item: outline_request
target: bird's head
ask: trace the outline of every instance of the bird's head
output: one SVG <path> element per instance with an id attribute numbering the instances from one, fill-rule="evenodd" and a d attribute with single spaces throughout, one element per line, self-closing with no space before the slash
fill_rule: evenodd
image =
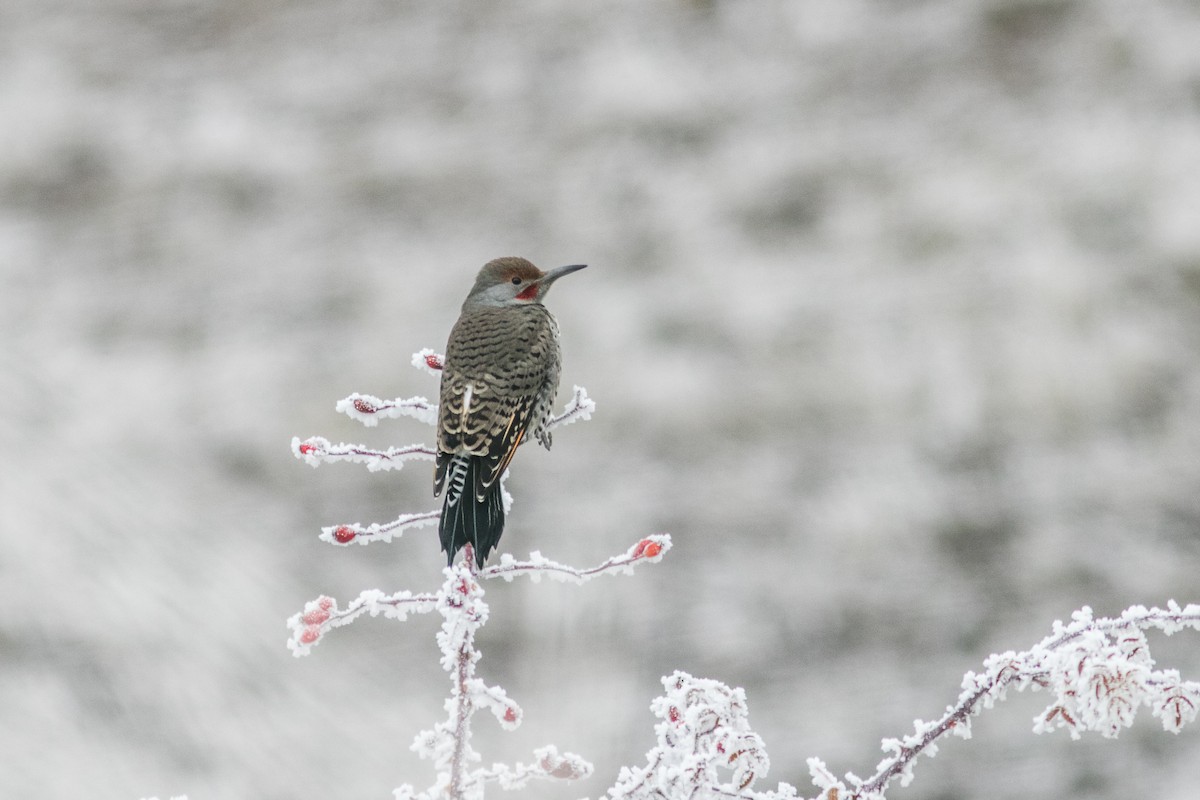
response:
<path id="1" fill-rule="evenodd" d="M 540 303 L 553 283 L 560 277 L 584 268 L 583 264 L 564 266 L 545 271 L 539 269 L 526 259 L 517 257 L 503 257 L 488 262 L 480 271 L 464 305 L 501 306 Z"/>

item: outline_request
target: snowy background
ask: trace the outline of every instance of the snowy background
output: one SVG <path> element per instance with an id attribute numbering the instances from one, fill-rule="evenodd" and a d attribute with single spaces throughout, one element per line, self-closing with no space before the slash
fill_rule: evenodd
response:
<path id="1" fill-rule="evenodd" d="M 588 262 L 549 295 L 564 336 L 564 390 L 581 383 L 599 403 L 594 420 L 559 432 L 553 452 L 522 451 L 508 485 L 517 498 L 501 550 L 593 565 L 649 533 L 671 532 L 676 546 L 662 565 L 583 586 L 490 584 L 481 673 L 524 705 L 525 724 L 511 735 L 480 717 L 477 744 L 487 760 L 519 761 L 547 742 L 592 758 L 598 774 L 586 784 L 538 789 L 550 798 L 595 797 L 654 743 L 648 704 L 672 668 L 746 687 L 752 720 L 774 759 L 770 777 L 808 789 L 806 756 L 867 775 L 879 758 L 878 742 L 940 712 L 989 652 L 1030 647 L 1081 604 L 1112 615 L 1131 604 L 1200 600 L 1200 7 L 1193 0 L 737 0 L 482 3 L 393 0 L 6 0 L 0 7 L 0 731 L 2 798 L 380 799 L 402 781 L 428 786 L 430 770 L 407 750 L 414 734 L 443 714 L 434 618 L 359 622 L 299 661 L 287 651 L 284 620 L 317 595 L 436 588 L 442 559 L 430 528 L 390 545 L 333 549 L 315 539 L 322 524 L 383 521 L 434 506 L 424 464 L 377 475 L 347 464 L 311 470 L 288 452 L 292 435 L 400 446 L 431 437 L 413 420 L 366 429 L 332 411 L 344 395 L 435 396 L 437 381 L 407 366 L 414 350 L 441 347 L 478 266 L 495 255 L 524 255 L 543 267 Z M 896 798 L 1195 798 L 1200 779 L 1200 735 L 1167 736 L 1147 714 L 1117 742 L 1030 734 L 1044 696 L 1020 696 L 979 719 L 972 742 L 951 741 Z M 1160 657 L 1200 678 L 1200 643 L 1155 640 Z"/>

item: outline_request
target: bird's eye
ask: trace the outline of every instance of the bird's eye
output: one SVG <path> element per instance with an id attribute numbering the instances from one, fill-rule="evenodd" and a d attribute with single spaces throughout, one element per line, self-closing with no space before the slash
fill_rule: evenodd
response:
<path id="1" fill-rule="evenodd" d="M 512 284 L 514 285 L 518 285 L 522 282 L 520 277 L 518 276 L 514 276 L 511 280 Z"/>

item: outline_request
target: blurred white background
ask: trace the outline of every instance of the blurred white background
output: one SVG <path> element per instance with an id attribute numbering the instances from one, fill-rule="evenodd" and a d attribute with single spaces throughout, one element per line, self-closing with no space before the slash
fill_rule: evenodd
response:
<path id="1" fill-rule="evenodd" d="M 509 735 L 481 716 L 475 741 L 486 762 L 523 760 L 549 742 L 595 761 L 593 780 L 527 793 L 556 798 L 596 797 L 654 744 L 648 704 L 672 668 L 746 687 L 753 721 L 774 759 L 770 776 L 809 791 L 806 756 L 867 775 L 879 759 L 878 741 L 939 713 L 989 652 L 1030 647 L 1072 610 L 1200 600 L 1200 13 L 1194 0 L 616 0 L 600 3 L 371 0 L 6 0 L 0 8 L 0 742 L 0 798 L 385 799 L 399 782 L 428 786 L 432 773 L 407 750 L 414 734 L 439 718 L 447 684 L 437 664 L 436 619 L 366 620 L 334 635 L 305 660 L 290 656 L 284 620 L 316 595 L 434 588 L 442 560 L 431 528 L 391 545 L 332 549 L 314 538 L 323 524 L 379 521 L 434 506 L 425 464 L 379 475 L 345 464 L 310 470 L 288 452 L 293 434 L 392 446 L 431 438 L 412 420 L 366 429 L 332 411 L 347 393 L 436 396 L 436 381 L 407 366 L 415 349 L 442 346 L 478 266 L 495 255 L 525 255 L 541 266 L 590 263 L 549 295 L 565 340 L 564 390 L 581 383 L 599 403 L 595 420 L 560 431 L 553 452 L 522 451 L 508 486 L 517 497 L 501 550 L 593 565 L 651 532 L 671 532 L 677 546 L 660 566 L 583 586 L 490 584 L 481 673 L 524 705 L 524 727 Z M 979 719 L 972 742 L 952 741 L 892 798 L 1195 798 L 1200 779 L 1200 734 L 1165 735 L 1148 713 L 1117 742 L 1028 732 L 1046 696 L 1018 696 Z M 1200 642 L 1152 639 L 1165 664 L 1200 677 Z"/>

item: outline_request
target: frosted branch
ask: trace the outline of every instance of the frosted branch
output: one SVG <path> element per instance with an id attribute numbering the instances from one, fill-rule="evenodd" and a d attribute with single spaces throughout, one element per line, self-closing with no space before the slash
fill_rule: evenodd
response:
<path id="1" fill-rule="evenodd" d="M 898 777 L 902 786 L 911 782 L 914 762 L 922 755 L 935 755 L 937 740 L 948 733 L 969 739 L 971 718 L 1005 698 L 1009 688 L 1054 691 L 1055 699 L 1034 721 L 1034 731 L 1039 733 L 1066 726 L 1074 739 L 1089 730 L 1114 739 L 1122 728 L 1132 724 L 1138 708 L 1146 704 L 1172 733 L 1195 719 L 1200 700 L 1200 683 L 1181 681 L 1176 670 L 1155 671 L 1144 631 L 1158 629 L 1169 635 L 1188 628 L 1200 630 L 1200 604 L 1181 608 L 1172 600 L 1165 610 L 1134 605 L 1117 618 L 1095 620 L 1088 606 L 1074 613 L 1070 625 L 1055 621 L 1052 634 L 1030 650 L 992 655 L 984 663 L 984 671 L 966 673 L 958 701 L 934 722 L 915 721 L 912 735 L 882 742 L 886 756 L 871 777 L 861 782 L 847 775 L 853 790 L 839 793 L 847 800 L 873 800 L 883 797 L 888 784 Z"/>
<path id="2" fill-rule="evenodd" d="M 1187 629 L 1200 631 L 1200 604 L 1182 608 L 1172 600 L 1164 609 L 1133 606 L 1115 618 L 1094 619 L 1090 607 L 1075 612 L 1069 625 L 1055 621 L 1051 635 L 1027 651 L 996 654 L 985 660 L 983 671 L 966 673 L 957 702 L 935 721 L 916 720 L 911 735 L 883 740 L 884 758 L 866 780 L 849 773 L 841 780 L 818 758 L 808 758 L 810 777 L 819 790 L 818 800 L 882 800 L 894 779 L 904 786 L 913 780 L 913 768 L 919 757 L 936 755 L 939 740 L 949 734 L 970 739 L 972 718 L 1005 698 L 1009 688 L 1052 691 L 1054 699 L 1034 721 L 1035 733 L 1066 727 L 1074 739 L 1089 730 L 1111 738 L 1133 723 L 1137 710 L 1146 705 L 1167 731 L 1178 733 L 1182 726 L 1196 720 L 1200 702 L 1200 682 L 1182 680 L 1177 670 L 1155 670 L 1145 632 L 1157 629 L 1168 635 Z M 653 702 L 650 708 L 661 721 L 655 728 L 659 744 L 647 754 L 647 766 L 622 770 L 608 800 L 703 800 L 707 798 L 741 798 L 745 800 L 784 800 L 797 797 L 795 788 L 786 784 L 765 793 L 753 790 L 754 781 L 765 774 L 769 765 L 763 743 L 749 727 L 744 694 L 714 681 L 704 681 L 679 672 L 663 680 L 667 693 Z M 717 769 L 729 769 L 733 775 L 723 781 Z"/>
<path id="3" fill-rule="evenodd" d="M 430 425 L 436 424 L 437 405 L 420 396 L 404 399 L 384 400 L 372 395 L 354 393 L 340 401 L 335 406 L 336 410 L 369 427 L 375 427 L 381 419 L 392 419 L 404 417 L 411 417 Z M 412 365 L 420 371 L 437 376 L 442 368 L 444 357 L 431 349 L 423 349 L 413 355 Z"/>
<path id="4" fill-rule="evenodd" d="M 323 527 L 320 539 L 329 543 L 339 545 L 348 545 L 352 543 L 368 544 L 374 541 L 390 542 L 393 537 L 398 537 L 408 530 L 432 525 L 436 523 L 441 515 L 439 509 L 411 514 L 404 514 L 389 523 L 374 523 L 365 526 L 355 523 Z"/>
<path id="5" fill-rule="evenodd" d="M 425 613 L 435 610 L 438 606 L 439 596 L 434 594 L 414 594 L 405 590 L 389 596 L 378 590 L 369 590 L 363 592 L 344 609 L 338 609 L 336 600 L 327 596 L 322 596 L 306 604 L 303 611 L 292 616 L 286 624 L 293 633 L 287 645 L 297 657 L 307 655 L 328 631 L 350 623 L 363 614 L 368 613 L 373 617 L 381 615 L 403 621 L 410 613 Z"/>
<path id="6" fill-rule="evenodd" d="M 355 393 L 336 403 L 336 410 L 368 427 L 375 427 L 381 419 L 394 419 L 404 417 L 410 417 L 431 425 L 436 423 L 437 404 L 419 396 L 405 399 L 384 400 L 374 396 Z"/>
<path id="7" fill-rule="evenodd" d="M 582 569 L 574 568 L 545 558 L 537 551 L 532 553 L 528 561 L 517 561 L 508 554 L 502 554 L 499 564 L 484 568 L 480 573 L 480 577 L 485 579 L 500 578 L 510 582 L 517 576 L 527 576 L 534 582 L 539 582 L 542 576 L 547 576 L 554 580 L 579 584 L 601 575 L 620 574 L 632 574 L 635 565 L 641 562 L 657 563 L 672 546 L 671 537 L 667 534 L 648 536 L 632 546 L 623 554 L 610 558 L 598 566 Z"/>
<path id="8" fill-rule="evenodd" d="M 441 665 L 450 677 L 451 693 L 445 704 L 447 719 L 416 735 L 412 748 L 421 758 L 433 761 L 437 772 L 436 783 L 420 794 L 407 784 L 395 790 L 395 797 L 416 800 L 435 800 L 439 798 L 482 798 L 484 784 L 492 782 L 509 789 L 522 788 L 533 778 L 575 780 L 591 774 L 592 765 L 573 753 L 561 754 L 552 746 L 535 751 L 535 763 L 512 767 L 496 764 L 489 768 L 476 767 L 481 758 L 471 745 L 471 719 L 477 711 L 488 710 L 503 728 L 511 730 L 519 726 L 522 718 L 521 709 L 502 688 L 489 685 L 475 675 L 475 667 L 481 656 L 475 645 L 475 634 L 489 617 L 482 586 L 473 570 L 472 555 L 469 551 L 461 562 L 444 570 L 446 581 L 437 594 L 436 608 L 443 615 L 443 624 L 437 638 L 442 655 Z"/>
<path id="9" fill-rule="evenodd" d="M 531 779 L 577 780 L 589 777 L 593 771 L 593 766 L 578 755 L 571 753 L 560 753 L 555 746 L 547 746 L 534 751 L 535 762 L 528 765 L 518 764 L 511 768 L 501 764 L 495 764 L 489 769 L 482 769 L 477 772 L 477 777 L 480 782 L 496 782 L 502 789 L 511 790 L 525 788 Z"/>
<path id="10" fill-rule="evenodd" d="M 562 413 L 550 419 L 546 429 L 551 431 L 555 428 L 568 425 L 581 420 L 588 421 L 595 410 L 595 402 L 589 398 L 585 388 L 574 385 L 572 398 L 567 404 Z"/>
<path id="11" fill-rule="evenodd" d="M 341 443 L 334 445 L 322 437 L 316 436 L 301 441 L 297 436 L 292 439 L 293 454 L 315 468 L 322 463 L 343 461 L 365 464 L 371 472 L 399 469 L 409 460 L 434 460 L 436 451 L 424 445 L 416 444 L 379 450 L 362 445 Z"/>

